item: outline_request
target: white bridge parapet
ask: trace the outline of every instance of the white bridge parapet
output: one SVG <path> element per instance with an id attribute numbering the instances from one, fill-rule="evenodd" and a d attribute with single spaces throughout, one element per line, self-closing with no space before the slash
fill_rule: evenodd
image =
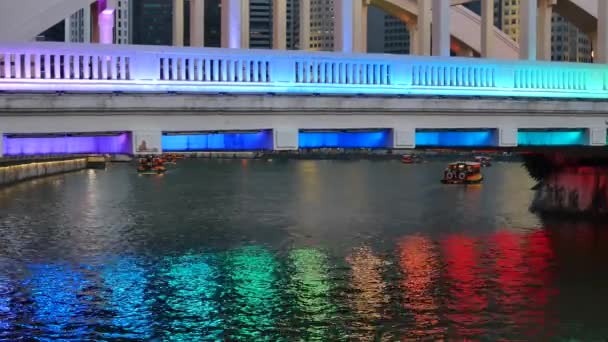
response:
<path id="1" fill-rule="evenodd" d="M 149 46 L 49 43 L 0 43 L 0 92 L 176 92 L 254 94 L 276 93 L 281 94 L 382 95 L 414 95 L 567 98 L 590 99 L 608 99 L 607 65 L 575 63 L 501 60 L 453 57 L 429 57 L 375 54 L 349 54 L 322 52 L 257 50 L 249 49 L 184 48 Z"/>

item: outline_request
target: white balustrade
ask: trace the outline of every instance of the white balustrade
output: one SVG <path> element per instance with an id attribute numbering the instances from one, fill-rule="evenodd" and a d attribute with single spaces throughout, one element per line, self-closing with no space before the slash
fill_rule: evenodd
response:
<path id="1" fill-rule="evenodd" d="M 479 96 L 502 96 L 578 98 L 608 98 L 608 76 L 605 66 L 596 64 L 434 57 L 294 51 L 231 49 L 55 43 L 0 43 L 0 91 L 87 91 L 91 92 L 106 91 L 142 92 L 151 91 L 206 92 L 307 94 L 322 93 L 347 95 L 352 94 Z"/>

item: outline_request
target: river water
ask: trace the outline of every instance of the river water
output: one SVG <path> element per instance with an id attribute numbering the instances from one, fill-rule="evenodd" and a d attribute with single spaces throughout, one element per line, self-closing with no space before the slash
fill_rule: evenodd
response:
<path id="1" fill-rule="evenodd" d="M 35 338 L 42 340 L 143 340 L 392 341 L 414 339 L 508 339 L 531 340 L 562 339 L 599 340 L 608 337 L 605 313 L 608 303 L 608 225 L 542 221 L 528 211 L 534 183 L 520 163 L 498 163 L 484 170 L 486 180 L 482 186 L 443 186 L 439 182 L 445 162 L 405 165 L 395 161 L 330 161 L 184 160 L 163 176 L 138 176 L 132 165 L 116 164 L 104 171 L 90 170 L 26 182 L 0 190 L 0 341 Z"/>

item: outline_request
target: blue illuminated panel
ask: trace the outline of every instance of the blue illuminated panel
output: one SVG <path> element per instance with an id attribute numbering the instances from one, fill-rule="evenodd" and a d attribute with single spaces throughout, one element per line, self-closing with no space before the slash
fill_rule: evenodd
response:
<path id="1" fill-rule="evenodd" d="M 334 131 L 312 132 L 299 132 L 299 147 L 302 148 L 385 148 L 389 146 L 390 136 L 389 130 L 383 130 L 379 131 Z"/>
<path id="2" fill-rule="evenodd" d="M 416 131 L 416 147 L 487 147 L 495 145 L 494 130 L 464 131 Z"/>
<path id="3" fill-rule="evenodd" d="M 241 133 L 213 133 L 182 135 L 162 135 L 162 145 L 163 151 L 239 151 L 262 150 L 268 150 L 272 149 L 272 130 L 263 130 L 265 131 Z"/>
<path id="4" fill-rule="evenodd" d="M 585 133 L 584 129 L 575 129 L 573 130 L 545 131 L 546 130 L 523 130 L 518 132 L 518 146 L 568 146 L 585 145 Z"/>

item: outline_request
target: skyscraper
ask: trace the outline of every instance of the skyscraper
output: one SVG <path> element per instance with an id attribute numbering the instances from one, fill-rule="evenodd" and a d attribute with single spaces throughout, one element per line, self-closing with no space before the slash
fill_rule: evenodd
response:
<path id="1" fill-rule="evenodd" d="M 65 41 L 75 43 L 89 43 L 91 40 L 91 15 L 90 8 L 88 6 L 84 8 L 77 11 L 64 20 L 65 28 Z"/>
<path id="2" fill-rule="evenodd" d="M 551 52 L 552 60 L 562 61 L 583 62 L 592 62 L 591 53 L 591 43 L 589 37 L 578 29 L 577 27 L 558 14 L 554 13 L 552 16 L 552 23 Z"/>
<path id="3" fill-rule="evenodd" d="M 131 16 L 132 20 L 132 35 L 134 44 L 163 45 L 172 45 L 172 2 L 167 0 L 141 0 L 137 1 L 133 1 L 131 8 L 132 12 Z"/>
<path id="4" fill-rule="evenodd" d="M 272 0 L 250 0 L 249 8 L 250 12 L 249 20 L 250 22 L 250 48 L 272 48 L 272 27 L 273 23 Z"/>

